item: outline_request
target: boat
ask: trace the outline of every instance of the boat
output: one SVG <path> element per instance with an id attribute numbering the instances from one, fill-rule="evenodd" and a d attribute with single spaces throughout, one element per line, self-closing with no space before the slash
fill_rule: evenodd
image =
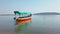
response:
<path id="1" fill-rule="evenodd" d="M 14 11 L 15 17 L 14 19 L 16 20 L 16 23 L 26 23 L 30 22 L 32 18 L 30 17 L 32 16 L 31 12 L 25 12 L 19 11 L 21 12 L 17 11 Z M 15 15 L 18 14 L 18 17 Z"/>

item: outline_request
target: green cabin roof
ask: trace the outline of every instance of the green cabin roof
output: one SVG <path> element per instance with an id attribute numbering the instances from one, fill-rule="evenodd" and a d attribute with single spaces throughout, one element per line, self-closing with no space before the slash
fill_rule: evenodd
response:
<path id="1" fill-rule="evenodd" d="M 14 11 L 15 14 L 31 14 L 31 12 L 27 12 L 19 11 Z"/>

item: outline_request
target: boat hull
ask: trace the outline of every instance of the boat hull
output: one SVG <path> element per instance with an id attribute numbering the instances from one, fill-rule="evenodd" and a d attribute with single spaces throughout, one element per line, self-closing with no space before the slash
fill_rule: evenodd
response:
<path id="1" fill-rule="evenodd" d="M 31 22 L 31 19 L 33 18 L 29 17 L 27 18 L 17 18 L 16 21 L 17 24 L 22 23 L 26 23 Z"/>

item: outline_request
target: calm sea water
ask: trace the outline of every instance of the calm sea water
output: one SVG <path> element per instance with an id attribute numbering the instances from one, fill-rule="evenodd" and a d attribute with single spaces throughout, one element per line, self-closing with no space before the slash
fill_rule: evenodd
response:
<path id="1" fill-rule="evenodd" d="M 31 34 L 60 34 L 60 15 L 33 15 L 32 18 L 32 22 L 27 25 L 27 27 L 25 26 L 21 27 L 25 30 L 22 30 L 16 33 L 18 33 Z M 15 17 L 13 16 L 0 16 L 0 32 L 16 32 L 16 28 L 15 21 L 13 18 Z"/>

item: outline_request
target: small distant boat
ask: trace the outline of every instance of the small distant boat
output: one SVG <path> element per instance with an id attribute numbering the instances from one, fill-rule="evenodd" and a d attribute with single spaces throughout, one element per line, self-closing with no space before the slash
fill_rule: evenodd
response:
<path id="1" fill-rule="evenodd" d="M 31 16 L 33 15 L 29 12 L 24 12 L 14 11 L 15 15 L 15 18 L 14 18 L 18 24 L 19 23 L 30 22 L 31 20 Z M 17 18 L 16 14 L 20 15 L 19 16 L 17 19 L 16 16 Z"/>

